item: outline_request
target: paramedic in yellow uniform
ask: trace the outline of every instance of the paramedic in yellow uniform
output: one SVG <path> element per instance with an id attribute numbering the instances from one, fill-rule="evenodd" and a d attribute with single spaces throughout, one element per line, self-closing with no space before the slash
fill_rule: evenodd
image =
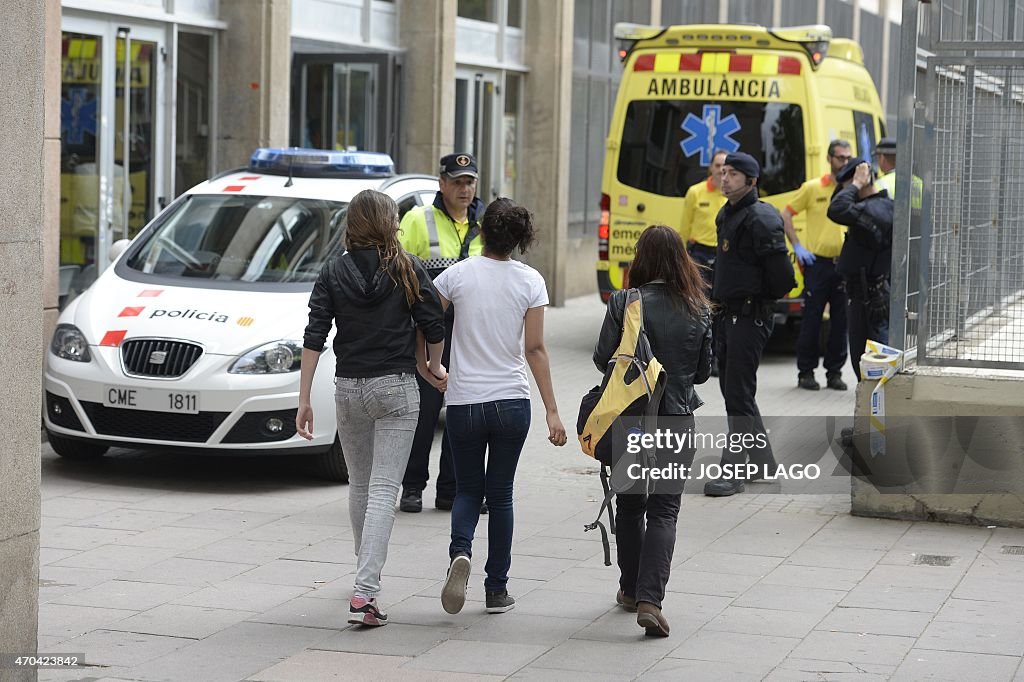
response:
<path id="1" fill-rule="evenodd" d="M 836 262 L 843 245 L 845 228 L 827 219 L 828 206 L 836 187 L 835 174 L 852 156 L 852 149 L 849 142 L 837 138 L 828 145 L 828 159 L 831 172 L 819 178 L 804 182 L 782 213 L 785 230 L 804 273 L 804 308 L 797 345 L 798 387 L 810 390 L 819 390 L 820 386 L 814 375 L 820 355 L 820 329 L 826 304 L 830 311 L 830 326 L 824 361 L 827 387 L 834 390 L 848 390 L 842 378 L 842 370 L 847 358 L 847 297 L 843 279 L 836 271 Z M 806 218 L 803 244 L 795 232 L 792 216 L 804 211 Z"/>

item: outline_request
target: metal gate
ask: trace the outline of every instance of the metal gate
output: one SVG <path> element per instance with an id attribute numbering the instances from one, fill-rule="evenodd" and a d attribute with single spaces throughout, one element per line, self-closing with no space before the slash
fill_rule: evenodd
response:
<path id="1" fill-rule="evenodd" d="M 896 201 L 893 255 L 891 341 L 907 350 L 916 349 L 917 363 L 927 365 L 1024 369 L 1024 58 L 1024 0 L 904 0 L 901 54 Z M 920 208 L 912 203 L 910 187 L 915 175 L 924 186 Z"/>

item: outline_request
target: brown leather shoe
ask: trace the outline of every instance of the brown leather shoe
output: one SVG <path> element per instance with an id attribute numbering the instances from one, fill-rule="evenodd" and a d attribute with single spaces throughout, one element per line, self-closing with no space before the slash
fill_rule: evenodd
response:
<path id="1" fill-rule="evenodd" d="M 668 637 L 670 630 L 669 624 L 662 614 L 662 610 L 653 604 L 648 602 L 639 602 L 637 606 L 637 623 L 645 629 L 646 636 L 657 637 Z"/>
<path id="2" fill-rule="evenodd" d="M 623 591 L 619 589 L 616 595 L 616 603 L 628 612 L 637 612 L 637 604 L 635 598 L 625 595 Z"/>

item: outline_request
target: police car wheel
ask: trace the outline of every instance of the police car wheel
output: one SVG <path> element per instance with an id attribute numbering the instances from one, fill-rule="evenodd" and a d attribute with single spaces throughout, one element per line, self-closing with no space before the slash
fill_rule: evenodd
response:
<path id="1" fill-rule="evenodd" d="M 88 460 L 100 458 L 107 452 L 108 446 L 66 438 L 48 432 L 48 441 L 51 447 L 57 455 L 67 459 L 78 460 Z"/>
<path id="2" fill-rule="evenodd" d="M 334 442 L 329 450 L 325 453 L 319 456 L 318 467 L 320 476 L 326 480 L 342 483 L 348 483 L 349 479 L 347 466 L 345 462 L 342 447 L 339 439 L 336 433 Z"/>

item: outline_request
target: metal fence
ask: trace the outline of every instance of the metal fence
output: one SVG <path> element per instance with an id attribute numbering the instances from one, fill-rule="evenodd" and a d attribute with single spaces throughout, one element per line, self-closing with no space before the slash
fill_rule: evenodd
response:
<path id="1" fill-rule="evenodd" d="M 928 365 L 1024 369 L 1024 58 L 1024 0 L 903 0 L 903 26 L 919 29 L 902 31 L 898 136 L 901 151 L 897 161 L 896 218 L 894 231 L 891 342 L 907 350 L 916 349 L 917 363 Z M 911 181 L 916 176 L 924 186 L 921 205 L 912 204 Z"/>

